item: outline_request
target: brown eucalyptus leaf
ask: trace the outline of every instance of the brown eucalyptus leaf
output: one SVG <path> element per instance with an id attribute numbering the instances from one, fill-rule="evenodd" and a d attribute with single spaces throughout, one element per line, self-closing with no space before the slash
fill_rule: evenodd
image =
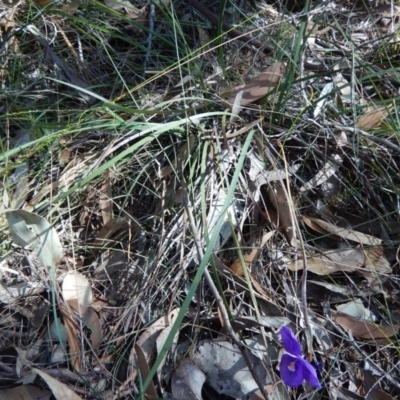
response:
<path id="1" fill-rule="evenodd" d="M 148 362 L 144 353 L 142 349 L 138 343 L 135 344 L 135 349 L 138 361 L 139 368 L 141 375 L 141 381 L 145 381 L 150 372 L 150 368 Z M 152 381 L 150 381 L 149 385 L 148 385 L 145 394 L 146 392 L 146 397 L 152 399 L 157 399 L 158 397 L 157 392 L 154 385 Z"/>
<path id="2" fill-rule="evenodd" d="M 262 73 L 250 80 L 247 84 L 236 87 L 234 91 L 230 95 L 228 99 L 229 103 L 233 104 L 235 100 L 238 93 L 243 90 L 243 94 L 241 100 L 241 105 L 244 106 L 252 103 L 263 98 L 271 91 L 277 87 L 282 77 L 284 72 L 285 66 L 283 62 L 278 62 L 266 68 Z"/>
<path id="3" fill-rule="evenodd" d="M 374 339 L 387 338 L 396 335 L 400 327 L 400 325 L 388 325 L 384 326 L 365 321 L 362 321 L 343 313 L 332 313 L 332 319 L 337 323 L 345 330 L 351 329 L 353 336 L 362 339 Z"/>
<path id="4" fill-rule="evenodd" d="M 113 208 L 112 196 L 111 183 L 111 176 L 110 171 L 107 171 L 104 176 L 104 179 L 101 186 L 100 191 L 100 197 L 99 202 L 102 215 L 103 223 L 106 224 L 112 219 L 113 215 L 112 216 Z"/>
<path id="5" fill-rule="evenodd" d="M 286 191 L 282 187 L 281 185 L 277 185 L 274 189 L 271 186 L 268 191 L 268 197 L 277 212 L 278 220 L 278 227 L 285 236 L 289 244 L 293 246 L 294 234 L 294 230 L 293 223 L 291 215 L 292 211 L 290 205 L 289 200 L 286 195 Z"/>

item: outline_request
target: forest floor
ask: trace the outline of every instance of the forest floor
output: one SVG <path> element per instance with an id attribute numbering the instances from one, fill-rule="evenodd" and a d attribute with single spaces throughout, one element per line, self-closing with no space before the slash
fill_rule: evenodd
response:
<path id="1" fill-rule="evenodd" d="M 400 44 L 398 34 L 400 8 L 393 3 L 341 1 L 309 1 L 287 4 L 254 1 L 156 0 L 76 0 L 48 3 L 44 0 L 1 0 L 0 13 L 1 222 L 0 283 L 0 397 L 32 399 L 280 399 L 397 399 L 400 395 L 400 290 L 398 252 L 400 236 L 400 114 L 396 103 L 400 95 Z M 282 343 L 281 328 L 288 325 L 301 345 Z M 304 358 L 322 386 L 310 385 L 310 377 L 296 363 Z M 298 357 L 285 368 L 285 351 Z"/>

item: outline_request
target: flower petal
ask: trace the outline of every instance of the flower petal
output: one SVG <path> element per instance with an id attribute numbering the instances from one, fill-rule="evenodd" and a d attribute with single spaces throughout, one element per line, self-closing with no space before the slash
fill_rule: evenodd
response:
<path id="1" fill-rule="evenodd" d="M 281 332 L 282 342 L 285 350 L 292 355 L 300 357 L 301 355 L 301 349 L 300 344 L 297 340 L 291 329 L 286 326 L 281 327 Z"/>
<path id="2" fill-rule="evenodd" d="M 281 359 L 280 366 L 280 374 L 282 379 L 285 384 L 291 387 L 298 387 L 304 382 L 303 370 L 301 361 L 305 361 L 300 358 L 295 357 L 288 354 L 284 354 Z"/>
<path id="3" fill-rule="evenodd" d="M 305 380 L 312 386 L 319 389 L 322 387 L 318 379 L 316 370 L 315 369 L 310 363 L 305 360 L 301 359 L 302 368 L 301 366 L 301 368 L 303 373 L 302 374 Z"/>

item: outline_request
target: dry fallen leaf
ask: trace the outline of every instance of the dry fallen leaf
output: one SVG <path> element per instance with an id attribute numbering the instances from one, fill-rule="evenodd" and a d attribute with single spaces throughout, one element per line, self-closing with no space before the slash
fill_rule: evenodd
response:
<path id="1" fill-rule="evenodd" d="M 362 339 L 374 339 L 387 338 L 396 335 L 400 327 L 400 325 L 388 325 L 384 326 L 371 323 L 372 322 L 361 321 L 349 315 L 341 313 L 332 313 L 332 319 L 339 324 L 342 328 L 346 330 L 351 329 L 353 336 Z"/>
<path id="2" fill-rule="evenodd" d="M 278 227 L 280 231 L 284 234 L 289 244 L 293 246 L 294 232 L 293 222 L 291 215 L 292 211 L 285 191 L 279 183 L 273 190 L 271 186 L 268 191 L 268 197 L 277 212 L 278 220 Z"/>
<path id="3" fill-rule="evenodd" d="M 302 218 L 305 223 L 312 229 L 324 235 L 330 234 L 338 236 L 343 239 L 350 240 L 354 242 L 366 245 L 378 245 L 382 243 L 382 240 L 373 236 L 357 231 L 338 227 L 330 223 L 320 219 L 304 216 Z"/>
<path id="4" fill-rule="evenodd" d="M 111 180 L 111 175 L 109 171 L 107 171 L 104 176 L 104 179 L 101 186 L 100 191 L 100 197 L 99 202 L 102 215 L 103 223 L 105 225 L 112 219 L 113 205 L 112 199 Z"/>
<path id="5" fill-rule="evenodd" d="M 238 93 L 243 90 L 243 94 L 241 100 L 241 105 L 244 106 L 254 102 L 261 99 L 267 95 L 272 90 L 277 87 L 282 77 L 284 72 L 285 66 L 283 62 L 278 62 L 268 67 L 260 74 L 254 78 L 250 80 L 247 84 L 236 87 L 234 91 L 229 95 L 228 102 L 231 104 L 233 104 L 235 100 Z"/>
<path id="6" fill-rule="evenodd" d="M 379 127 L 383 121 L 389 114 L 392 107 L 379 107 L 373 106 L 372 110 L 368 111 L 364 114 L 360 116 L 357 121 L 357 126 L 361 129 L 366 130 Z"/>
<path id="7" fill-rule="evenodd" d="M 178 368 L 175 371 L 172 377 L 171 387 L 173 395 L 175 400 L 184 400 L 189 399 L 198 400 L 202 400 L 201 392 L 203 384 L 206 380 L 206 376 L 204 374 L 196 365 L 193 361 L 188 358 L 184 358 L 180 363 Z"/>
<path id="8" fill-rule="evenodd" d="M 174 322 L 175 319 L 179 312 L 178 308 L 171 311 L 157 320 L 142 333 L 136 343 L 140 348 L 147 363 L 149 363 L 155 352 L 157 348 L 157 340 L 162 331 L 167 327 Z M 138 360 L 138 356 L 136 353 L 135 347 L 133 347 L 130 354 L 129 359 L 129 365 L 132 366 L 137 366 L 139 362 Z M 135 378 L 137 373 L 137 369 L 133 367 L 130 367 L 128 375 L 129 375 L 131 380 Z"/>
<path id="9" fill-rule="evenodd" d="M 275 231 L 271 231 L 266 233 L 265 233 L 262 238 L 260 245 L 256 248 L 255 248 L 248 254 L 243 255 L 244 260 L 247 267 L 251 264 L 252 264 L 255 259 L 257 259 L 260 253 L 265 245 L 272 237 L 275 233 Z M 239 276 L 243 276 L 244 275 L 242 267 L 239 258 L 237 258 L 230 266 L 230 268 L 233 272 Z"/>
<path id="10" fill-rule="evenodd" d="M 145 354 L 144 355 L 142 348 L 136 342 L 135 347 L 136 355 L 138 359 L 138 364 L 141 375 L 141 381 L 145 381 L 150 372 L 150 368 L 147 360 Z M 157 392 L 152 381 L 151 380 L 145 392 L 146 394 L 146 398 L 152 398 L 154 399 L 158 398 Z"/>
<path id="11" fill-rule="evenodd" d="M 33 368 L 34 373 L 35 372 L 44 380 L 51 390 L 56 400 L 81 400 L 83 399 L 79 396 L 63 383 L 47 374 L 45 372 L 35 368 Z"/>
<path id="12" fill-rule="evenodd" d="M 81 352 L 79 336 L 79 330 L 77 325 L 66 308 L 62 306 L 60 307 L 60 311 L 62 315 L 64 320 L 64 324 L 67 331 L 68 342 L 69 348 L 69 353 L 70 361 L 75 370 L 79 372 L 81 369 Z"/>
<path id="13" fill-rule="evenodd" d="M 359 247 L 355 248 L 335 250 L 330 250 L 307 258 L 307 270 L 319 275 L 328 275 L 337 272 L 357 272 L 363 275 L 368 274 L 372 272 L 387 273 L 391 271 L 390 265 L 383 255 L 383 249 L 379 250 L 377 247 L 366 249 Z M 287 265 L 288 269 L 294 271 L 303 269 L 303 262 L 299 260 L 296 262 L 292 262 Z"/>

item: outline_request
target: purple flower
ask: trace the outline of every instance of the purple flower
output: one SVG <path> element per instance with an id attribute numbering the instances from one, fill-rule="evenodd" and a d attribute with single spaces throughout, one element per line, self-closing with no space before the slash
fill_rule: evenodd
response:
<path id="1" fill-rule="evenodd" d="M 291 387 L 299 387 L 303 382 L 305 380 L 312 386 L 319 389 L 321 385 L 318 379 L 316 371 L 312 365 L 302 357 L 300 344 L 293 333 L 290 328 L 285 326 L 281 328 L 281 335 L 284 348 L 286 352 L 281 358 L 280 369 L 281 378 L 285 384 Z"/>

